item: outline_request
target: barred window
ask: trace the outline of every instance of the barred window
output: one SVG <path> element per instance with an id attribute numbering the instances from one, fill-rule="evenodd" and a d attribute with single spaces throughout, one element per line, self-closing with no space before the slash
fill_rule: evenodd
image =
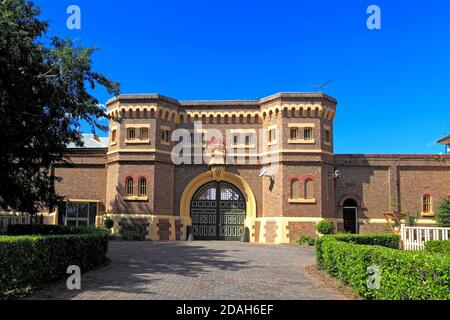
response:
<path id="1" fill-rule="evenodd" d="M 147 180 L 145 178 L 141 178 L 139 182 L 139 196 L 147 196 Z"/>
<path id="2" fill-rule="evenodd" d="M 305 128 L 304 131 L 304 140 L 312 140 L 313 137 L 312 132 L 312 128 Z"/>
<path id="3" fill-rule="evenodd" d="M 305 182 L 305 199 L 314 199 L 314 188 L 313 181 L 311 179 L 307 179 Z"/>
<path id="4" fill-rule="evenodd" d="M 253 144 L 253 135 L 246 135 L 245 138 L 245 144 L 248 146 Z"/>
<path id="5" fill-rule="evenodd" d="M 276 133 L 276 129 L 270 129 L 268 133 L 268 137 L 269 143 L 275 143 L 277 139 Z"/>
<path id="6" fill-rule="evenodd" d="M 147 140 L 149 137 L 149 132 L 148 128 L 141 128 L 140 131 L 140 140 Z"/>
<path id="7" fill-rule="evenodd" d="M 161 133 L 161 140 L 164 142 L 169 143 L 170 141 L 170 131 L 168 130 L 162 130 Z"/>
<path id="8" fill-rule="evenodd" d="M 134 140 L 136 137 L 136 130 L 134 128 L 130 128 L 128 129 L 127 130 L 127 140 Z"/>
<path id="9" fill-rule="evenodd" d="M 126 179 L 126 196 L 132 196 L 134 193 L 134 183 L 133 178 L 130 177 Z"/>
<path id="10" fill-rule="evenodd" d="M 111 139 L 113 144 L 114 143 L 115 143 L 117 139 L 117 130 L 112 130 Z"/>
<path id="11" fill-rule="evenodd" d="M 423 196 L 423 213 L 432 213 L 432 199 L 431 195 L 427 195 L 429 194 Z"/>
<path id="12" fill-rule="evenodd" d="M 331 134 L 330 130 L 325 130 L 325 141 L 326 143 L 330 143 L 331 141 Z"/>
<path id="13" fill-rule="evenodd" d="M 293 140 L 297 140 L 298 138 L 298 128 L 291 128 L 290 131 L 290 139 Z"/>
<path id="14" fill-rule="evenodd" d="M 291 199 L 299 199 L 300 197 L 300 182 L 296 179 L 295 179 L 291 181 Z"/>

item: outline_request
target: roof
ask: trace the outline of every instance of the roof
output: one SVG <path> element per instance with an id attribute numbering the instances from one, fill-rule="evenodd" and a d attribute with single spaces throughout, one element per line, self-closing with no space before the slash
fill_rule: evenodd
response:
<path id="1" fill-rule="evenodd" d="M 92 134 L 82 134 L 82 140 L 84 144 L 84 146 L 83 147 L 79 147 L 72 143 L 67 146 L 68 149 L 99 149 L 108 148 L 109 142 L 109 138 L 107 137 L 96 137 L 96 135 Z"/>
<path id="2" fill-rule="evenodd" d="M 450 134 L 445 137 L 439 140 L 437 143 L 446 145 L 450 145 Z"/>
<path id="3" fill-rule="evenodd" d="M 135 102 L 164 101 L 179 106 L 238 106 L 242 105 L 255 106 L 279 99 L 298 99 L 302 100 L 315 99 L 323 99 L 331 102 L 337 104 L 337 100 L 334 98 L 326 94 L 318 92 L 282 92 L 261 99 L 247 100 L 215 100 L 209 101 L 201 100 L 179 101 L 169 97 L 158 94 L 123 94 L 108 100 L 105 105 L 110 105 L 118 101 Z"/>

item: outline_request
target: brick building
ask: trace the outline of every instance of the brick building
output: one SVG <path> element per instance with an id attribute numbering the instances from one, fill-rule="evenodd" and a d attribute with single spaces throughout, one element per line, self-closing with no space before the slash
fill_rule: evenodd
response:
<path id="1" fill-rule="evenodd" d="M 64 179 L 55 187 L 59 193 L 67 198 L 67 203 L 47 218 L 53 223 L 76 225 L 100 224 L 105 215 L 115 220 L 114 233 L 125 235 L 136 233 L 153 240 L 184 240 L 190 231 L 197 239 L 214 240 L 239 240 L 244 230 L 248 230 L 251 242 L 272 243 L 288 243 L 303 235 L 316 235 L 316 223 L 324 219 L 332 221 L 341 232 L 385 232 L 391 230 L 383 214 L 392 210 L 419 214 L 419 224 L 434 224 L 433 215 L 440 201 L 449 197 L 450 188 L 450 155 L 335 155 L 334 150 L 333 123 L 336 115 L 337 101 L 328 95 L 317 93 L 281 93 L 260 100 L 244 101 L 180 101 L 159 95 L 122 95 L 107 102 L 108 113 L 122 121 L 111 121 L 109 139 L 105 141 L 86 134 L 84 148 L 69 146 L 68 156 L 73 165 L 54 165 L 54 174 Z"/>

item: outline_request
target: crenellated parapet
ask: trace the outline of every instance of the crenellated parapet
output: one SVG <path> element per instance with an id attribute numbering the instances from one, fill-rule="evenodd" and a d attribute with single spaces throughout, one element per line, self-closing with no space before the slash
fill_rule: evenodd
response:
<path id="1" fill-rule="evenodd" d="M 157 119 L 179 123 L 188 123 L 200 121 L 205 124 L 257 124 L 273 118 L 285 117 L 290 118 L 322 118 L 328 120 L 333 120 L 336 114 L 336 100 L 328 95 L 320 93 L 282 93 L 258 100 L 216 101 L 180 101 L 160 95 L 122 95 L 107 101 L 108 114 L 117 118 L 128 119 Z"/>

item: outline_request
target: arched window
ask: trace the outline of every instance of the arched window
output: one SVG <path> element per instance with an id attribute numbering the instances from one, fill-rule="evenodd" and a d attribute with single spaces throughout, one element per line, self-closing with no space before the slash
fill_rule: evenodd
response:
<path id="1" fill-rule="evenodd" d="M 304 192 L 305 190 L 305 199 L 314 199 L 314 188 L 313 181 L 311 179 L 307 179 L 306 181 L 305 179 L 305 187 Z"/>
<path id="2" fill-rule="evenodd" d="M 132 196 L 134 193 L 134 183 L 133 178 L 130 177 L 126 179 L 126 196 Z"/>
<path id="3" fill-rule="evenodd" d="M 299 199 L 300 197 L 300 183 L 297 179 L 293 179 L 291 182 L 291 199 Z"/>
<path id="4" fill-rule="evenodd" d="M 426 214 L 428 214 L 432 213 L 433 210 L 432 205 L 432 199 L 431 195 L 427 194 L 423 196 L 423 207 L 422 212 Z"/>
<path id="5" fill-rule="evenodd" d="M 140 178 L 139 183 L 139 196 L 147 196 L 147 180 L 144 178 Z"/>

